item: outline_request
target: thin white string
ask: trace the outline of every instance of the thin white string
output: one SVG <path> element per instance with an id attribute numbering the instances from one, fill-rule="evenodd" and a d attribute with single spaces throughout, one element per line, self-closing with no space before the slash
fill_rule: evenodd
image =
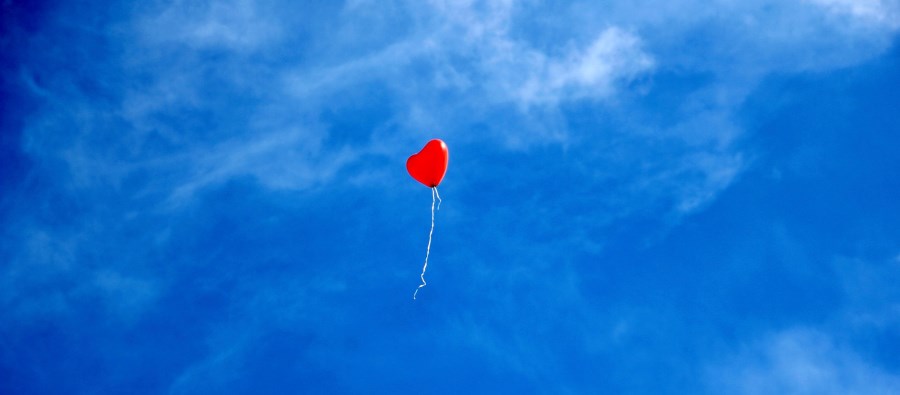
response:
<path id="1" fill-rule="evenodd" d="M 435 187 L 432 187 L 434 194 L 437 198 L 437 210 L 440 210 L 440 206 L 442 201 L 438 192 L 437 186 L 433 186 Z"/>
<path id="2" fill-rule="evenodd" d="M 432 197 L 433 199 L 431 207 L 431 228 L 429 234 L 429 236 L 424 265 L 420 276 L 422 283 L 417 288 L 414 292 L 413 298 L 415 301 L 418 290 L 422 288 L 427 285 L 424 277 L 428 264 L 428 258 L 430 253 L 430 249 L 434 227 L 434 220 L 435 204 L 437 193 L 436 187 L 432 187 Z"/>

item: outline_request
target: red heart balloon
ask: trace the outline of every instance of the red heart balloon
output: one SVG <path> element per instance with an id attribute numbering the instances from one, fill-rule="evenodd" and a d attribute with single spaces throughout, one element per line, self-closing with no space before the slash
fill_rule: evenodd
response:
<path id="1" fill-rule="evenodd" d="M 435 187 L 440 184 L 447 170 L 449 155 L 447 146 L 441 139 L 433 139 L 427 143 L 420 152 L 409 157 L 407 161 L 407 170 L 412 177 L 421 183 L 429 187 Z"/>

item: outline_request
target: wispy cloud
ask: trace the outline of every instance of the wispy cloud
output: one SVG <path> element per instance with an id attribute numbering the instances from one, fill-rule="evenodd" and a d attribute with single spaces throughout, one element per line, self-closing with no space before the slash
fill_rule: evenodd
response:
<path id="1" fill-rule="evenodd" d="M 203 3 L 180 1 L 148 7 L 156 11 L 147 15 L 139 15 L 136 24 L 141 39 L 152 45 L 185 45 L 197 50 L 216 49 L 241 52 L 248 51 L 252 52 L 265 48 L 271 48 L 284 34 L 281 23 L 268 23 L 274 19 L 277 20 L 277 7 L 268 8 L 265 4 L 243 0 Z"/>
<path id="2" fill-rule="evenodd" d="M 737 355 L 709 368 L 708 375 L 711 393 L 770 394 L 891 394 L 900 391 L 900 377 L 868 362 L 854 351 L 835 341 L 826 333 L 810 329 L 796 328 L 776 333 L 749 345 Z"/>
<path id="3" fill-rule="evenodd" d="M 900 3 L 895 0 L 806 0 L 812 3 L 823 7 L 835 14 L 849 16 L 863 24 L 873 24 L 877 27 L 886 27 L 893 30 L 900 28 Z"/>
<path id="4" fill-rule="evenodd" d="M 495 102 L 512 101 L 518 105 L 527 107 L 536 104 L 556 104 L 561 101 L 589 98 L 603 98 L 613 94 L 615 85 L 626 83 L 634 77 L 650 72 L 653 66 L 652 57 L 642 50 L 639 37 L 615 27 L 602 28 L 591 41 L 582 46 L 569 42 L 558 43 L 554 54 L 544 52 L 530 45 L 527 40 L 515 37 L 512 31 L 516 7 L 523 7 L 521 3 L 509 1 L 494 3 L 490 6 L 482 8 L 473 3 L 432 2 L 436 9 L 436 19 L 441 22 L 439 33 L 430 38 L 435 56 L 451 64 L 445 65 L 449 71 L 468 68 L 463 64 L 453 64 L 453 55 L 475 61 L 476 67 L 466 80 L 482 81 L 475 90 L 477 95 Z M 459 88 L 468 89 L 474 88 L 467 84 Z M 475 54 L 476 58 L 468 58 L 469 54 Z"/>
<path id="5" fill-rule="evenodd" d="M 730 353 L 708 361 L 706 380 L 711 393 L 765 394 L 770 393 L 795 394 L 890 394 L 900 391 L 900 376 L 892 369 L 890 364 L 870 348 L 874 333 L 895 332 L 900 326 L 900 296 L 891 285 L 896 282 L 897 264 L 886 258 L 878 262 L 838 257 L 830 263 L 837 274 L 833 286 L 840 290 L 841 306 L 831 311 L 825 319 L 813 324 L 795 326 L 766 333 L 731 346 Z M 811 261 L 812 268 L 793 270 L 807 270 L 805 276 L 814 277 L 812 270 L 829 270 Z M 795 256 L 786 260 L 799 267 L 804 266 L 801 259 Z M 802 249 L 797 244 L 789 249 Z"/>
<path id="6" fill-rule="evenodd" d="M 609 28 L 601 33 L 587 48 L 575 51 L 563 59 L 547 59 L 538 55 L 535 60 L 537 64 L 528 69 L 537 71 L 537 75 L 530 75 L 518 91 L 516 96 L 519 102 L 525 105 L 548 102 L 555 103 L 564 100 L 587 98 L 602 98 L 613 94 L 615 84 L 625 84 L 633 78 L 652 70 L 653 60 L 649 55 L 640 50 L 639 39 L 633 35 L 616 28 Z M 522 85 L 519 83 L 511 84 L 511 86 Z"/>

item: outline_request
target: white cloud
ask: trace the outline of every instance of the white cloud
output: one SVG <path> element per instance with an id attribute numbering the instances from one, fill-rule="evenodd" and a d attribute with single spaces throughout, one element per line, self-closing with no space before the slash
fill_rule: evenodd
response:
<path id="1" fill-rule="evenodd" d="M 247 0 L 227 0 L 210 2 L 176 1 L 166 5 L 160 12 L 141 18 L 138 22 L 141 38 L 152 44 L 186 45 L 198 49 L 221 48 L 234 51 L 251 51 L 270 46 L 280 38 L 283 32 L 279 23 L 269 23 L 277 16 L 273 11 L 264 9 L 260 3 Z"/>
<path id="2" fill-rule="evenodd" d="M 94 307 L 105 312 L 108 319 L 126 323 L 139 315 L 154 302 L 163 287 L 151 276 L 137 274 L 142 268 L 144 262 L 134 259 L 142 253 L 131 249 L 136 245 L 142 245 L 146 242 L 134 240 L 105 242 L 115 238 L 105 234 L 112 226 L 106 221 L 94 219 L 68 227 L 55 228 L 46 226 L 32 219 L 18 223 L 15 235 L 11 235 L 9 241 L 20 246 L 5 264 L 0 281 L 0 303 L 12 319 L 28 322 L 31 317 L 51 316 L 63 319 L 74 319 L 78 309 L 86 303 L 96 304 L 98 300 L 102 304 Z M 86 263 L 86 256 L 96 257 L 101 263 Z"/>
<path id="3" fill-rule="evenodd" d="M 872 345 L 880 342 L 873 333 L 895 333 L 900 324 L 900 297 L 895 286 L 898 280 L 896 263 L 886 256 L 881 262 L 868 262 L 862 259 L 837 257 L 833 262 L 835 286 L 842 291 L 839 307 L 817 325 L 789 328 L 748 340 L 733 349 L 731 354 L 708 362 L 706 380 L 712 393 L 761 394 L 900 394 L 900 375 L 877 359 L 879 355 L 890 355 L 886 349 L 873 350 Z M 821 272 L 823 268 L 818 264 L 805 268 L 797 252 L 789 252 L 788 260 L 798 267 L 793 269 Z M 788 245 L 783 248 L 794 249 L 798 247 Z M 860 344 L 864 346 L 861 350 L 854 348 Z M 791 244 L 790 239 L 781 242 Z"/>
<path id="4" fill-rule="evenodd" d="M 608 28 L 600 33 L 592 43 L 582 50 L 576 50 L 561 59 L 550 58 L 538 53 L 533 55 L 536 63 L 525 79 L 524 85 L 511 82 L 512 86 L 522 86 L 513 94 L 519 102 L 526 105 L 557 102 L 568 99 L 591 98 L 602 98 L 614 94 L 616 83 L 624 83 L 644 73 L 651 71 L 653 64 L 652 58 L 640 49 L 640 40 L 634 35 L 617 28 Z M 496 71 L 495 74 L 501 75 L 503 71 Z"/>
<path id="5" fill-rule="evenodd" d="M 321 143 L 322 134 L 302 128 L 262 132 L 250 138 L 234 139 L 206 149 L 198 147 L 185 155 L 180 155 L 172 160 L 169 165 L 174 172 L 180 170 L 180 181 L 172 191 L 170 203 L 177 204 L 190 202 L 194 193 L 207 187 L 219 185 L 235 177 L 251 176 L 265 186 L 272 189 L 302 190 L 328 182 L 341 168 L 352 161 L 354 154 L 350 147 L 337 151 L 323 151 Z"/>
<path id="6" fill-rule="evenodd" d="M 555 54 L 538 50 L 522 39 L 515 37 L 511 31 L 516 7 L 521 5 L 512 1 L 503 1 L 483 7 L 469 2 L 432 2 L 439 29 L 431 38 L 436 57 L 448 63 L 450 56 L 473 54 L 476 67 L 467 80 L 480 80 L 483 87 L 475 92 L 491 101 L 498 102 L 512 101 L 526 107 L 536 104 L 555 104 L 561 101 L 585 98 L 603 98 L 613 94 L 616 83 L 625 82 L 652 69 L 653 63 L 652 57 L 641 49 L 640 40 L 636 35 L 615 27 L 602 28 L 588 44 L 579 46 L 570 41 L 557 43 Z M 444 69 L 458 71 L 459 67 L 445 65 Z"/>
<path id="7" fill-rule="evenodd" d="M 839 257 L 833 261 L 833 267 L 841 281 L 840 285 L 846 299 L 845 306 L 839 319 L 843 331 L 857 331 L 864 328 L 895 332 L 900 330 L 900 292 L 895 285 L 900 283 L 900 261 L 896 258 L 885 257 L 880 263 L 857 258 Z"/>
<path id="8" fill-rule="evenodd" d="M 835 394 L 846 395 L 861 395 L 894 394 L 900 392 L 900 377 L 891 373 L 868 361 L 844 345 L 837 343 L 828 335 L 819 331 L 801 328 L 782 331 L 755 342 L 724 361 L 719 361 L 708 369 L 707 378 L 712 393 L 752 394 L 819 395 Z"/>
<path id="9" fill-rule="evenodd" d="M 559 54 L 545 53 L 512 36 L 510 31 L 515 5 L 513 1 L 493 2 L 483 6 L 472 2 L 453 2 L 435 1 L 424 7 L 412 7 L 429 23 L 403 40 L 392 43 L 378 51 L 315 70 L 299 70 L 288 76 L 287 81 L 296 95 L 306 98 L 352 87 L 361 83 L 388 77 L 405 82 L 415 72 L 410 68 L 419 62 L 426 62 L 432 71 L 426 74 L 436 86 L 454 89 L 466 99 L 493 106 L 512 103 L 526 107 L 533 104 L 555 104 L 560 101 L 585 98 L 601 98 L 614 94 L 616 85 L 653 70 L 653 58 L 642 50 L 640 39 L 632 33 L 613 27 L 603 29 L 589 42 L 579 47 L 570 42 L 558 43 Z M 422 84 L 418 82 L 394 86 L 413 100 L 424 93 L 414 89 Z M 357 5 L 346 10 L 352 21 L 353 13 L 373 12 Z M 434 89 L 427 84 L 420 89 Z"/>
<path id="10" fill-rule="evenodd" d="M 857 20 L 862 23 L 878 25 L 892 29 L 896 29 L 900 28 L 900 2 L 893 0 L 805 0 L 811 3 L 824 7 L 834 14 L 843 15 L 847 15 Z"/>

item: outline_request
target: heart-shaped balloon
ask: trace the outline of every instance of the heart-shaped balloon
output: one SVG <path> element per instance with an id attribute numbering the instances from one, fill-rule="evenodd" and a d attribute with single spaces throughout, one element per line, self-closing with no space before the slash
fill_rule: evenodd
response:
<path id="1" fill-rule="evenodd" d="M 447 169 L 449 156 L 446 144 L 441 139 L 433 139 L 427 143 L 421 151 L 409 157 L 407 161 L 407 169 L 410 175 L 415 179 L 428 187 L 434 187 L 438 186 L 444 177 Z"/>

